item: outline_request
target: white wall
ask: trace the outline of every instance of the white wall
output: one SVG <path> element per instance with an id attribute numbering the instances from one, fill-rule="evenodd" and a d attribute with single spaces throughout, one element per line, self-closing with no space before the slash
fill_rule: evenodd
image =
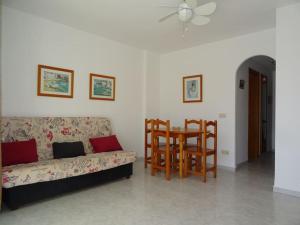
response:
<path id="1" fill-rule="evenodd" d="M 289 193 L 293 192 L 300 196 L 300 154 L 299 135 L 300 119 L 299 121 L 300 109 L 299 102 L 300 90 L 299 86 L 300 80 L 299 70 L 300 54 L 300 28 L 299 24 L 300 18 L 300 3 L 277 9 L 276 49 L 277 64 L 276 87 L 276 149 L 275 156 L 276 160 L 275 169 L 275 184 L 274 190 L 283 192 L 287 189 Z"/>
<path id="2" fill-rule="evenodd" d="M 144 76 L 144 92 L 145 100 L 144 98 L 145 110 L 145 118 L 158 118 L 159 116 L 160 109 L 159 109 L 160 87 L 160 55 L 152 52 L 145 51 L 144 54 L 144 63 L 145 67 Z"/>
<path id="3" fill-rule="evenodd" d="M 259 55 L 266 55 L 275 58 L 275 30 L 271 29 L 265 31 L 238 37 L 235 38 L 178 51 L 167 54 L 161 56 L 160 85 L 160 117 L 171 119 L 172 125 L 182 125 L 186 117 L 191 118 L 218 119 L 219 123 L 219 138 L 218 142 L 219 146 L 219 165 L 236 168 L 235 145 L 235 95 L 236 73 L 241 63 L 252 56 Z M 195 75 L 198 74 L 204 74 L 203 91 L 204 103 L 198 103 L 182 104 L 182 77 L 185 75 Z M 229 150 L 229 155 L 221 155 L 221 149 Z M 218 118 L 219 113 L 226 113 L 226 118 Z"/>
<path id="4" fill-rule="evenodd" d="M 271 133 L 267 134 L 269 135 L 268 140 L 268 149 L 266 150 L 270 151 L 275 152 L 275 134 L 276 120 L 275 122 L 276 114 L 276 71 L 276 65 L 274 65 L 274 69 L 269 76 L 270 77 L 268 83 L 268 95 L 271 96 L 272 96 L 272 104 L 269 104 L 268 108 L 269 112 L 268 117 L 268 125 L 269 125 L 268 129 L 271 130 Z"/>
<path id="5" fill-rule="evenodd" d="M 275 152 L 275 142 L 276 126 L 276 71 L 273 72 L 273 77 L 272 90 L 272 92 L 273 90 L 272 95 L 274 99 L 273 98 L 272 111 L 274 112 L 272 118 L 272 151 Z"/>
<path id="6" fill-rule="evenodd" d="M 1 52 L 2 46 L 2 37 L 1 33 L 2 29 L 2 23 L 0 19 L 0 116 L 2 116 L 2 93 L 1 95 L 2 91 L 2 84 L 1 86 L 2 80 L 2 69 L 1 71 L 2 65 L 2 50 Z M 2 18 L 2 14 L 1 5 L 0 8 L 0 18 Z M 0 5 L 2 2 L 2 0 L 0 0 Z M 1 202 L 0 205 L 1 207 Z M 0 157 L 1 159 L 1 155 Z M 1 193 L 0 195 L 1 196 Z M 1 197 L 0 198 L 1 200 Z"/>
<path id="7" fill-rule="evenodd" d="M 236 161 L 238 165 L 244 162 L 248 161 L 248 114 L 249 106 L 248 108 L 249 100 L 249 68 L 251 68 L 267 76 L 268 76 L 269 96 L 273 96 L 272 89 L 273 71 L 266 68 L 260 64 L 249 59 L 243 63 L 240 67 L 237 72 L 236 87 L 237 92 L 236 93 Z M 245 88 L 240 90 L 239 85 L 240 80 L 245 80 Z"/>
<path id="8" fill-rule="evenodd" d="M 1 34 L 2 38 L 2 47 L 1 52 L 2 56 L 2 107 L 4 116 L 94 116 L 109 117 L 112 121 L 114 131 L 118 136 L 125 149 L 137 151 L 141 156 L 143 149 L 143 136 L 142 132 L 143 116 L 143 92 L 142 88 L 143 58 L 143 51 L 87 33 L 15 10 L 3 7 L 1 22 L 2 26 Z M 37 97 L 37 64 L 43 64 L 75 70 L 74 99 L 43 97 Z M 112 75 L 116 76 L 116 102 L 105 101 L 89 100 L 89 72 Z"/>

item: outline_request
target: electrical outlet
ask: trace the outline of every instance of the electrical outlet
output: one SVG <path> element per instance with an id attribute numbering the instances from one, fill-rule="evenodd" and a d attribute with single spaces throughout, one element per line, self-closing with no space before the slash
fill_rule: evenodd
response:
<path id="1" fill-rule="evenodd" d="M 230 153 L 230 151 L 228 150 L 224 150 L 224 149 L 221 151 L 223 155 L 229 155 Z"/>
<path id="2" fill-rule="evenodd" d="M 219 118 L 226 118 L 226 113 L 219 113 Z"/>

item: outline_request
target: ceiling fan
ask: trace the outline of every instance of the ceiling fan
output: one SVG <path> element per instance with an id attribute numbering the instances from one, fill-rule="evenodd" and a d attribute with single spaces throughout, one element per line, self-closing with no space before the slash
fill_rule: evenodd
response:
<path id="1" fill-rule="evenodd" d="M 179 20 L 183 23 L 184 27 L 184 32 L 188 30 L 186 24 L 190 22 L 195 25 L 200 26 L 206 25 L 210 22 L 210 18 L 206 17 L 211 15 L 215 12 L 217 4 L 215 2 L 211 2 L 198 6 L 198 4 L 197 0 L 182 0 L 184 1 L 179 4 L 179 6 L 162 6 L 160 7 L 176 8 L 176 10 L 163 17 L 158 22 L 162 22 L 175 15 L 178 15 Z"/>

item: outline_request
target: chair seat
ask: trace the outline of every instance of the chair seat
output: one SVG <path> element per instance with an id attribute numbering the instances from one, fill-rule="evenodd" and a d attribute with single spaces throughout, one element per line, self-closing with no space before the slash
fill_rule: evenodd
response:
<path id="1" fill-rule="evenodd" d="M 184 151 L 193 151 L 198 152 L 199 150 L 197 145 L 195 144 L 189 144 L 184 146 Z M 202 151 L 202 148 L 200 148 L 200 151 Z"/>
<path id="2" fill-rule="evenodd" d="M 159 143 L 159 146 L 166 146 L 166 144 L 164 143 Z M 151 148 L 152 147 L 150 142 L 149 144 L 148 142 L 147 147 Z M 171 143 L 170 146 L 173 146 Z"/>
<path id="3" fill-rule="evenodd" d="M 184 150 L 184 152 L 185 152 L 189 155 L 195 155 L 202 156 L 202 152 L 193 150 Z"/>
<path id="4" fill-rule="evenodd" d="M 164 149 L 159 148 L 154 151 L 158 152 L 162 154 L 163 154 L 167 151 Z"/>
<path id="5" fill-rule="evenodd" d="M 159 143 L 159 146 L 166 146 L 166 143 Z M 178 144 L 174 145 L 171 143 L 170 142 L 170 147 L 176 146 L 180 147 L 179 146 Z"/>
<path id="6" fill-rule="evenodd" d="M 179 153 L 179 145 L 178 148 L 177 147 L 176 149 L 177 145 L 176 146 L 172 144 L 170 144 L 170 151 L 177 150 L 178 150 Z M 159 145 L 159 149 L 165 149 L 166 148 L 166 144 L 164 143 L 160 143 Z"/>
<path id="7" fill-rule="evenodd" d="M 150 164 L 151 162 L 151 156 L 150 156 L 146 158 L 146 162 Z"/>
<path id="8" fill-rule="evenodd" d="M 197 147 L 197 144 L 186 144 L 183 146 L 188 147 Z"/>
<path id="9" fill-rule="evenodd" d="M 187 151 L 192 153 L 193 151 L 196 152 L 198 151 L 197 146 L 198 145 L 187 145 L 184 147 L 184 151 Z M 206 153 L 206 155 L 211 155 L 215 153 L 215 151 L 216 150 L 207 148 Z M 201 151 L 203 151 L 202 148 Z"/>

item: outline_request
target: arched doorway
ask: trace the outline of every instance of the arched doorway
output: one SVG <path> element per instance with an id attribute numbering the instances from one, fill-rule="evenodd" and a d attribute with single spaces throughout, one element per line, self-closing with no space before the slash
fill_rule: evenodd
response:
<path id="1" fill-rule="evenodd" d="M 259 160 L 269 163 L 270 169 L 274 170 L 275 133 L 275 89 L 276 69 L 275 60 L 269 56 L 259 55 L 247 59 L 238 67 L 236 78 L 236 159 L 236 164 L 238 167 L 246 162 L 249 162 Z"/>

